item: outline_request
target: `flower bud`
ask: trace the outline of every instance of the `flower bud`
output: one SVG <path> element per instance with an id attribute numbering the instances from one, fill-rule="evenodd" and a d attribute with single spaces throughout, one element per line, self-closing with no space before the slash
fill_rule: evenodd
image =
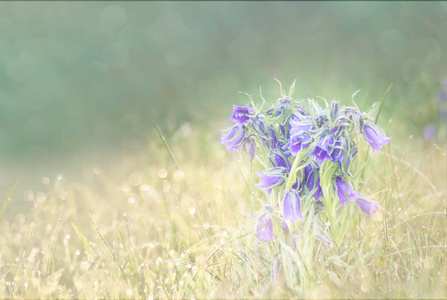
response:
<path id="1" fill-rule="evenodd" d="M 295 113 L 296 113 L 303 116 L 308 116 L 309 114 L 307 110 L 304 106 L 295 106 Z"/>
<path id="2" fill-rule="evenodd" d="M 323 125 L 324 124 L 328 122 L 329 121 L 327 116 L 325 115 L 320 115 L 316 117 L 316 121 L 318 128 L 321 128 Z"/>
<path id="3" fill-rule="evenodd" d="M 254 130 L 262 135 L 266 135 L 266 126 L 267 122 L 266 118 L 262 115 L 259 114 L 254 117 L 252 122 L 253 128 Z"/>
<path id="4" fill-rule="evenodd" d="M 338 116 L 339 112 L 339 106 L 338 102 L 334 100 L 333 102 L 332 100 L 331 107 L 331 117 L 332 121 L 335 121 Z"/>

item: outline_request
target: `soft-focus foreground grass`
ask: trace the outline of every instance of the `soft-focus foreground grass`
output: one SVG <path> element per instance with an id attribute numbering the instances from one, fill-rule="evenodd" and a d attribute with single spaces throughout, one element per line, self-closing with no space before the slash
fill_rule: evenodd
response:
<path id="1" fill-rule="evenodd" d="M 438 101 L 442 78 L 446 76 L 447 23 L 445 17 L 447 2 L 233 2 L 176 2 L 28 2 L 0 2 L 0 195 L 0 298 L 42 297 L 97 298 L 264 297 L 445 297 L 445 241 L 446 157 L 433 147 L 433 142 L 446 149 L 446 128 L 441 111 L 447 103 Z M 260 84 L 269 102 L 277 98 L 272 78 L 280 78 L 286 86 L 297 78 L 296 98 L 324 96 L 347 100 L 357 88 L 363 90 L 358 103 L 362 109 L 371 106 L 373 99 L 379 99 L 391 81 L 395 85 L 384 107 L 379 122 L 393 138 L 392 144 L 368 161 L 362 191 L 383 202 L 377 215 L 369 220 L 355 212 L 344 245 L 331 249 L 306 234 L 293 265 L 282 264 L 280 270 L 301 268 L 294 290 L 287 289 L 281 274 L 272 286 L 270 263 L 276 260 L 276 244 L 254 244 L 252 214 L 258 210 L 256 197 L 266 197 L 261 192 L 252 193 L 249 161 L 235 153 L 229 155 L 218 141 L 219 129 L 229 126 L 231 103 L 246 105 L 246 98 L 237 98 L 237 90 L 258 94 Z M 180 174 L 152 127 L 151 118 L 159 123 L 185 175 Z M 428 125 L 437 128 L 435 139 L 425 143 L 422 138 Z M 2 206 L 17 177 L 21 178 L 3 215 Z M 364 160 L 364 150 L 357 161 L 360 166 Z"/>
<path id="2" fill-rule="evenodd" d="M 9 207 L 20 201 L 27 201 L 27 209 L 15 215 L 8 214 L 8 207 L 0 224 L 0 298 L 206 298 L 273 298 L 306 297 L 413 298 L 446 297 L 445 226 L 446 172 L 446 158 L 436 149 L 413 140 L 410 147 L 407 139 L 397 138 L 379 154 L 374 155 L 365 171 L 363 191 L 382 203 L 377 214 L 369 220 L 356 212 L 350 223 L 351 229 L 341 248 L 325 246 L 317 239 L 310 241 L 312 252 L 301 252 L 295 264 L 301 264 L 303 273 L 297 275 L 298 281 L 293 289 L 287 288 L 282 275 L 283 265 L 276 280 L 272 285 L 270 264 L 275 254 L 275 246 L 254 242 L 252 214 L 258 209 L 249 185 L 251 180 L 249 161 L 236 154 L 228 155 L 217 139 L 217 133 L 191 128 L 185 125 L 167 140 L 183 172 L 178 171 L 160 140 L 153 140 L 142 155 L 118 159 L 105 168 L 86 168 L 80 178 L 43 178 L 41 189 L 13 197 Z M 364 161 L 365 146 L 357 162 Z"/>

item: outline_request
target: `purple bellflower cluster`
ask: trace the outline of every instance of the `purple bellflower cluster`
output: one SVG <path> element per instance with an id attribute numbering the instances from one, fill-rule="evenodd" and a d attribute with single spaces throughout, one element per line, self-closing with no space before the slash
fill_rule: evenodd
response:
<path id="1" fill-rule="evenodd" d="M 390 142 L 390 138 L 375 124 L 372 116 L 377 106 L 375 105 L 367 112 L 360 112 L 357 107 L 342 107 L 336 100 L 322 108 L 316 101 L 309 99 L 307 108 L 294 101 L 283 92 L 281 96 L 271 108 L 262 111 L 265 101 L 259 109 L 251 101 L 250 105 L 241 106 L 233 105 L 233 114 L 230 119 L 235 124 L 229 129 L 224 131 L 220 140 L 226 147 L 228 152 L 244 150 L 252 161 L 256 158 L 264 169 L 258 173 L 259 180 L 257 187 L 266 192 L 267 198 L 261 209 L 256 215 L 256 223 L 257 241 L 267 242 L 275 239 L 274 223 L 278 221 L 283 231 L 288 231 L 291 224 L 306 217 L 310 213 L 317 214 L 331 202 L 342 208 L 353 202 L 368 218 L 377 211 L 378 202 L 373 202 L 353 187 L 354 181 L 351 171 L 358 152 L 358 142 L 362 137 L 372 149 L 372 153 L 379 152 L 384 145 Z M 309 208 L 312 204 L 312 209 L 303 210 L 304 205 Z"/>

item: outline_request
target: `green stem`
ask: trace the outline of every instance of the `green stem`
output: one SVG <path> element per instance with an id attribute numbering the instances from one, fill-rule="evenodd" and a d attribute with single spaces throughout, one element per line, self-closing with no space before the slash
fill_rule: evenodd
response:
<path id="1" fill-rule="evenodd" d="M 276 189 L 272 189 L 271 192 L 269 199 L 270 201 L 270 205 L 274 205 L 277 203 L 275 203 L 277 198 L 276 195 Z"/>
<path id="2" fill-rule="evenodd" d="M 292 187 L 295 181 L 296 177 L 296 173 L 299 166 L 301 160 L 301 156 L 300 153 L 297 153 L 293 164 L 290 173 L 286 186 L 286 191 L 290 190 Z"/>
<path id="3" fill-rule="evenodd" d="M 268 162 L 268 155 L 265 148 L 261 146 L 260 148 L 261 148 L 262 155 L 265 162 Z"/>

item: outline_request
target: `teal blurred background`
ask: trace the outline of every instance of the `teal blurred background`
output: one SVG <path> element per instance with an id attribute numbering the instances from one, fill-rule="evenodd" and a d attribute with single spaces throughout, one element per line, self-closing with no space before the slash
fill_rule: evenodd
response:
<path id="1" fill-rule="evenodd" d="M 444 121 L 445 104 L 442 100 L 442 79 L 447 76 L 447 2 L 218 2 L 40 2 L 0 2 L 0 180 L 3 188 L 10 187 L 17 177 L 32 180 L 36 176 L 50 175 L 143 150 L 146 144 L 156 137 L 150 119 L 156 120 L 168 136 L 180 128 L 203 128 L 219 136 L 219 129 L 226 126 L 225 120 L 231 113 L 231 103 L 245 104 L 248 99 L 237 91 L 245 91 L 258 100 L 260 84 L 265 98 L 274 101 L 278 96 L 278 88 L 273 78 L 278 78 L 286 86 L 297 80 L 295 99 L 320 96 L 339 99 L 349 105 L 352 93 L 360 89 L 358 100 L 363 107 L 381 98 L 390 83 L 395 84 L 383 111 L 382 124 L 395 138 L 411 136 L 421 140 L 445 140 L 445 131 L 440 130 Z M 428 125 L 435 133 L 423 138 Z M 389 128 L 392 120 L 399 127 Z"/>

